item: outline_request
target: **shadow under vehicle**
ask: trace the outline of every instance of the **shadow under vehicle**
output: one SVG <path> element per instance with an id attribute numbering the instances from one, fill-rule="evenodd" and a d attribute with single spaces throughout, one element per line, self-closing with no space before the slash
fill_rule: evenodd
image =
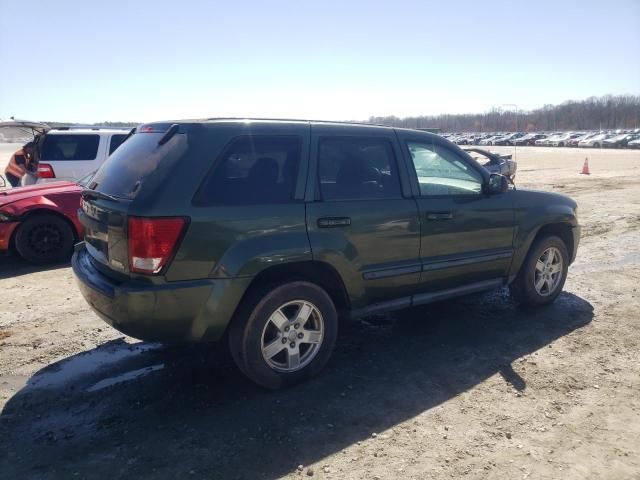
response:
<path id="1" fill-rule="evenodd" d="M 277 478 L 294 470 L 298 464 L 309 465 L 446 402 L 498 373 L 514 389 L 527 393 L 529 379 L 513 370 L 512 363 L 589 324 L 594 314 L 591 304 L 570 293 L 562 293 L 555 303 L 543 309 L 516 309 L 505 290 L 363 319 L 341 333 L 333 359 L 317 378 L 283 391 L 263 391 L 238 374 L 224 352 L 192 347 L 163 346 L 149 343 L 129 344 L 119 339 L 49 365 L 26 380 L 26 385 L 8 400 L 0 416 L 0 470 L 6 478 L 170 478 L 195 477 L 248 479 Z"/>

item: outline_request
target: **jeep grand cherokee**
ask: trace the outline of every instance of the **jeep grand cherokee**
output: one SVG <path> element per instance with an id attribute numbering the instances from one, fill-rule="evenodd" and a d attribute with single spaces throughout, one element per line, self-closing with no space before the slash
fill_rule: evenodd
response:
<path id="1" fill-rule="evenodd" d="M 517 302 L 527 305 L 547 305 L 559 295 L 578 246 L 579 232 L 575 202 L 563 195 L 512 188 L 503 176 L 488 173 L 465 152 L 444 138 L 425 132 L 368 125 L 299 121 L 212 119 L 212 120 L 144 124 L 113 153 L 84 191 L 80 218 L 86 230 L 85 242 L 77 245 L 72 264 L 84 297 L 105 321 L 126 334 L 149 341 L 226 341 L 239 368 L 256 383 L 272 389 L 291 384 L 317 373 L 328 361 L 337 336 L 339 313 L 355 317 L 407 307 L 508 285 Z"/>

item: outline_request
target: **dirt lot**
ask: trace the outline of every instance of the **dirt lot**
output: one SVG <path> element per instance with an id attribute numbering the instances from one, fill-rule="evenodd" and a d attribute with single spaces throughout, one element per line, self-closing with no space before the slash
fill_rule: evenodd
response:
<path id="1" fill-rule="evenodd" d="M 0 260 L 0 478 L 271 478 L 382 479 L 405 478 L 489 478 L 638 479 L 640 470 L 640 151 L 520 148 L 517 185 L 567 193 L 579 202 L 583 236 L 576 263 L 571 267 L 565 291 L 553 306 L 539 310 L 523 310 L 513 306 L 506 290 L 432 305 L 394 315 L 361 320 L 343 330 L 333 360 L 319 378 L 284 392 L 263 392 L 245 381 L 221 353 L 211 349 L 164 347 L 124 337 L 98 320 L 80 297 L 68 265 L 41 270 L 6 257 Z M 590 160 L 592 176 L 578 175 L 586 155 Z"/>

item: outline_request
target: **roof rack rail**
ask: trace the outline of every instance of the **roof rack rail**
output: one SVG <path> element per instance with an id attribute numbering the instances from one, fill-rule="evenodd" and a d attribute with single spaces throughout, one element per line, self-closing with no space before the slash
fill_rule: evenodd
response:
<path id="1" fill-rule="evenodd" d="M 326 120 L 286 118 L 253 117 L 211 117 L 204 120 L 209 121 L 223 121 L 228 120 L 232 121 L 245 120 L 269 121 L 290 122 L 307 122 L 332 124 L 347 124 L 351 125 L 374 126 L 392 128 L 396 128 L 390 125 L 362 121 L 342 120 Z"/>
<path id="2" fill-rule="evenodd" d="M 89 125 L 74 125 L 72 126 L 64 126 L 52 127 L 52 130 L 56 130 L 63 131 L 83 129 L 96 130 L 96 131 L 105 129 L 124 130 L 129 131 L 130 127 L 103 126 Z"/>

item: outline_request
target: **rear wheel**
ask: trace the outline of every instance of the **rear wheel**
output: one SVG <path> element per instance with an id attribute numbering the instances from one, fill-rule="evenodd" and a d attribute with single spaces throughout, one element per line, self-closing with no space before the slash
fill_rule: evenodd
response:
<path id="1" fill-rule="evenodd" d="M 257 384 L 267 388 L 274 389 L 300 382 L 318 373 L 327 364 L 336 341 L 338 323 L 336 309 L 329 295 L 320 287 L 312 283 L 300 281 L 277 286 L 259 288 L 250 293 L 237 313 L 229 333 L 229 347 L 235 362 L 242 372 Z"/>
<path id="2" fill-rule="evenodd" d="M 19 227 L 15 236 L 15 246 L 19 255 L 26 260 L 35 264 L 42 264 L 51 263 L 67 259 L 71 254 L 74 241 L 74 234 L 70 225 L 61 217 L 51 214 L 39 214 L 28 217 Z"/>
<path id="3" fill-rule="evenodd" d="M 544 305 L 553 302 L 561 292 L 567 276 L 569 257 L 566 246 L 560 238 L 555 236 L 548 236 L 537 240 L 532 246 L 515 281 L 510 286 L 511 294 L 518 303 L 530 306 Z"/>

